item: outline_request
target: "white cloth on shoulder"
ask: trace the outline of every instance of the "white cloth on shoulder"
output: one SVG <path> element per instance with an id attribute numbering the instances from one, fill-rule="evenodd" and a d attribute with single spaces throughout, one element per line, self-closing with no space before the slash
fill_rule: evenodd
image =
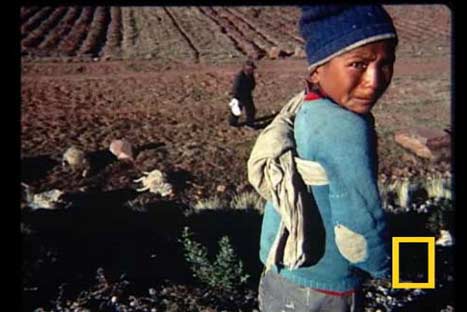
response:
<path id="1" fill-rule="evenodd" d="M 295 115 L 303 103 L 304 97 L 304 92 L 300 92 L 289 101 L 271 123 L 262 132 L 258 137 L 248 161 L 248 180 L 261 196 L 272 203 L 274 207 L 281 217 L 280 226 L 268 256 L 266 264 L 266 271 L 274 265 L 282 265 L 290 269 L 298 268 L 308 261 L 311 256 L 309 251 L 312 247 L 309 238 L 305 235 L 308 222 L 304 222 L 303 209 L 312 202 L 305 185 L 323 185 L 328 184 L 327 174 L 319 163 L 300 159 L 296 155 L 293 124 Z"/>

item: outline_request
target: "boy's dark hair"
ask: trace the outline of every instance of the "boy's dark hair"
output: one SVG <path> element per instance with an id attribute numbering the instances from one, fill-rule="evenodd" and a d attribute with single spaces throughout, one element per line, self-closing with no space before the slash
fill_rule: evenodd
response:
<path id="1" fill-rule="evenodd" d="M 244 65 L 247 66 L 254 68 L 257 68 L 256 65 L 253 60 L 248 59 L 248 60 L 245 61 Z"/>

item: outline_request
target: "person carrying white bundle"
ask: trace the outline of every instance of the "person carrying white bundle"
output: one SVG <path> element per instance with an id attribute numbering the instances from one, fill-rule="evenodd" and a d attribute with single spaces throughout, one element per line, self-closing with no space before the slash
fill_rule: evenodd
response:
<path id="1" fill-rule="evenodd" d="M 254 124 L 256 109 L 253 100 L 252 93 L 256 84 L 254 75 L 254 71 L 256 67 L 255 63 L 248 59 L 244 64 L 242 70 L 235 76 L 233 86 L 230 94 L 232 99 L 229 103 L 230 110 L 228 120 L 230 126 L 237 126 L 239 125 L 238 121 L 244 109 L 246 118 L 246 126 L 254 128 Z"/>

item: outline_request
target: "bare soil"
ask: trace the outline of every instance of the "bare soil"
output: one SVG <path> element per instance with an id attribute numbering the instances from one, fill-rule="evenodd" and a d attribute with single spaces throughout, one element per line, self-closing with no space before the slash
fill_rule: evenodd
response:
<path id="1" fill-rule="evenodd" d="M 27 63 L 23 65 L 22 89 L 21 142 L 23 166 L 32 166 L 33 161 L 49 159 L 51 166 L 42 170 L 36 167 L 34 172 L 24 171 L 22 179 L 41 190 L 56 188 L 67 191 L 77 191 L 82 187 L 106 190 L 133 186 L 132 180 L 141 176 L 142 172 L 157 169 L 185 175 L 194 184 L 180 190 L 179 195 L 187 200 L 214 195 L 218 185 L 236 189 L 246 185 L 246 162 L 253 143 L 259 132 L 242 127 L 238 128 L 229 127 L 227 123 L 227 113 L 228 93 L 234 75 L 241 64 L 227 64 L 222 66 L 208 65 L 179 64 L 168 69 L 163 69 L 149 61 L 118 61 L 100 63 Z M 304 60 L 259 61 L 257 74 L 258 88 L 254 91 L 257 110 L 258 128 L 264 126 L 293 94 L 301 90 L 305 64 Z M 87 179 L 66 170 L 57 165 L 63 152 L 73 144 L 91 154 L 99 168 Z M 435 58 L 429 63 L 416 63 L 409 59 L 401 60 L 396 69 L 397 78 L 405 81 L 407 77 L 423 80 L 434 72 L 442 72 L 449 64 L 445 58 Z M 125 138 L 133 144 L 137 152 L 136 161 L 130 164 L 118 162 L 109 155 L 108 149 L 111 140 Z M 383 164 L 386 158 L 382 157 L 381 168 L 387 168 L 395 164 Z M 390 90 L 386 97 L 391 98 L 397 90 Z M 189 193 L 196 188 L 198 195 Z M 402 163 L 397 167 L 407 167 Z"/>

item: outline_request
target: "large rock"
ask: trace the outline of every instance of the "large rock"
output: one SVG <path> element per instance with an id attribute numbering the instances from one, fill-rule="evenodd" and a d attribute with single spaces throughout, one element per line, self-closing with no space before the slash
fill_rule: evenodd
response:
<path id="1" fill-rule="evenodd" d="M 274 46 L 274 47 L 271 48 L 268 53 L 269 58 L 275 60 L 273 59 L 277 59 L 281 56 L 281 52 L 282 52 L 280 48 Z"/>
<path id="2" fill-rule="evenodd" d="M 117 140 L 113 140 L 110 145 L 109 148 L 110 152 L 116 156 L 119 160 L 129 160 L 133 161 L 134 159 L 133 148 L 131 144 L 131 143 L 124 139 L 121 139 Z"/>
<path id="3" fill-rule="evenodd" d="M 306 58 L 306 53 L 304 49 L 302 47 L 296 46 L 295 51 L 294 49 L 293 57 L 298 58 Z"/>
<path id="4" fill-rule="evenodd" d="M 402 130 L 395 133 L 395 141 L 403 147 L 420 157 L 438 161 L 441 157 L 450 158 L 450 148 L 451 138 L 449 133 L 443 130 L 418 127 L 420 128 L 414 128 Z"/>

